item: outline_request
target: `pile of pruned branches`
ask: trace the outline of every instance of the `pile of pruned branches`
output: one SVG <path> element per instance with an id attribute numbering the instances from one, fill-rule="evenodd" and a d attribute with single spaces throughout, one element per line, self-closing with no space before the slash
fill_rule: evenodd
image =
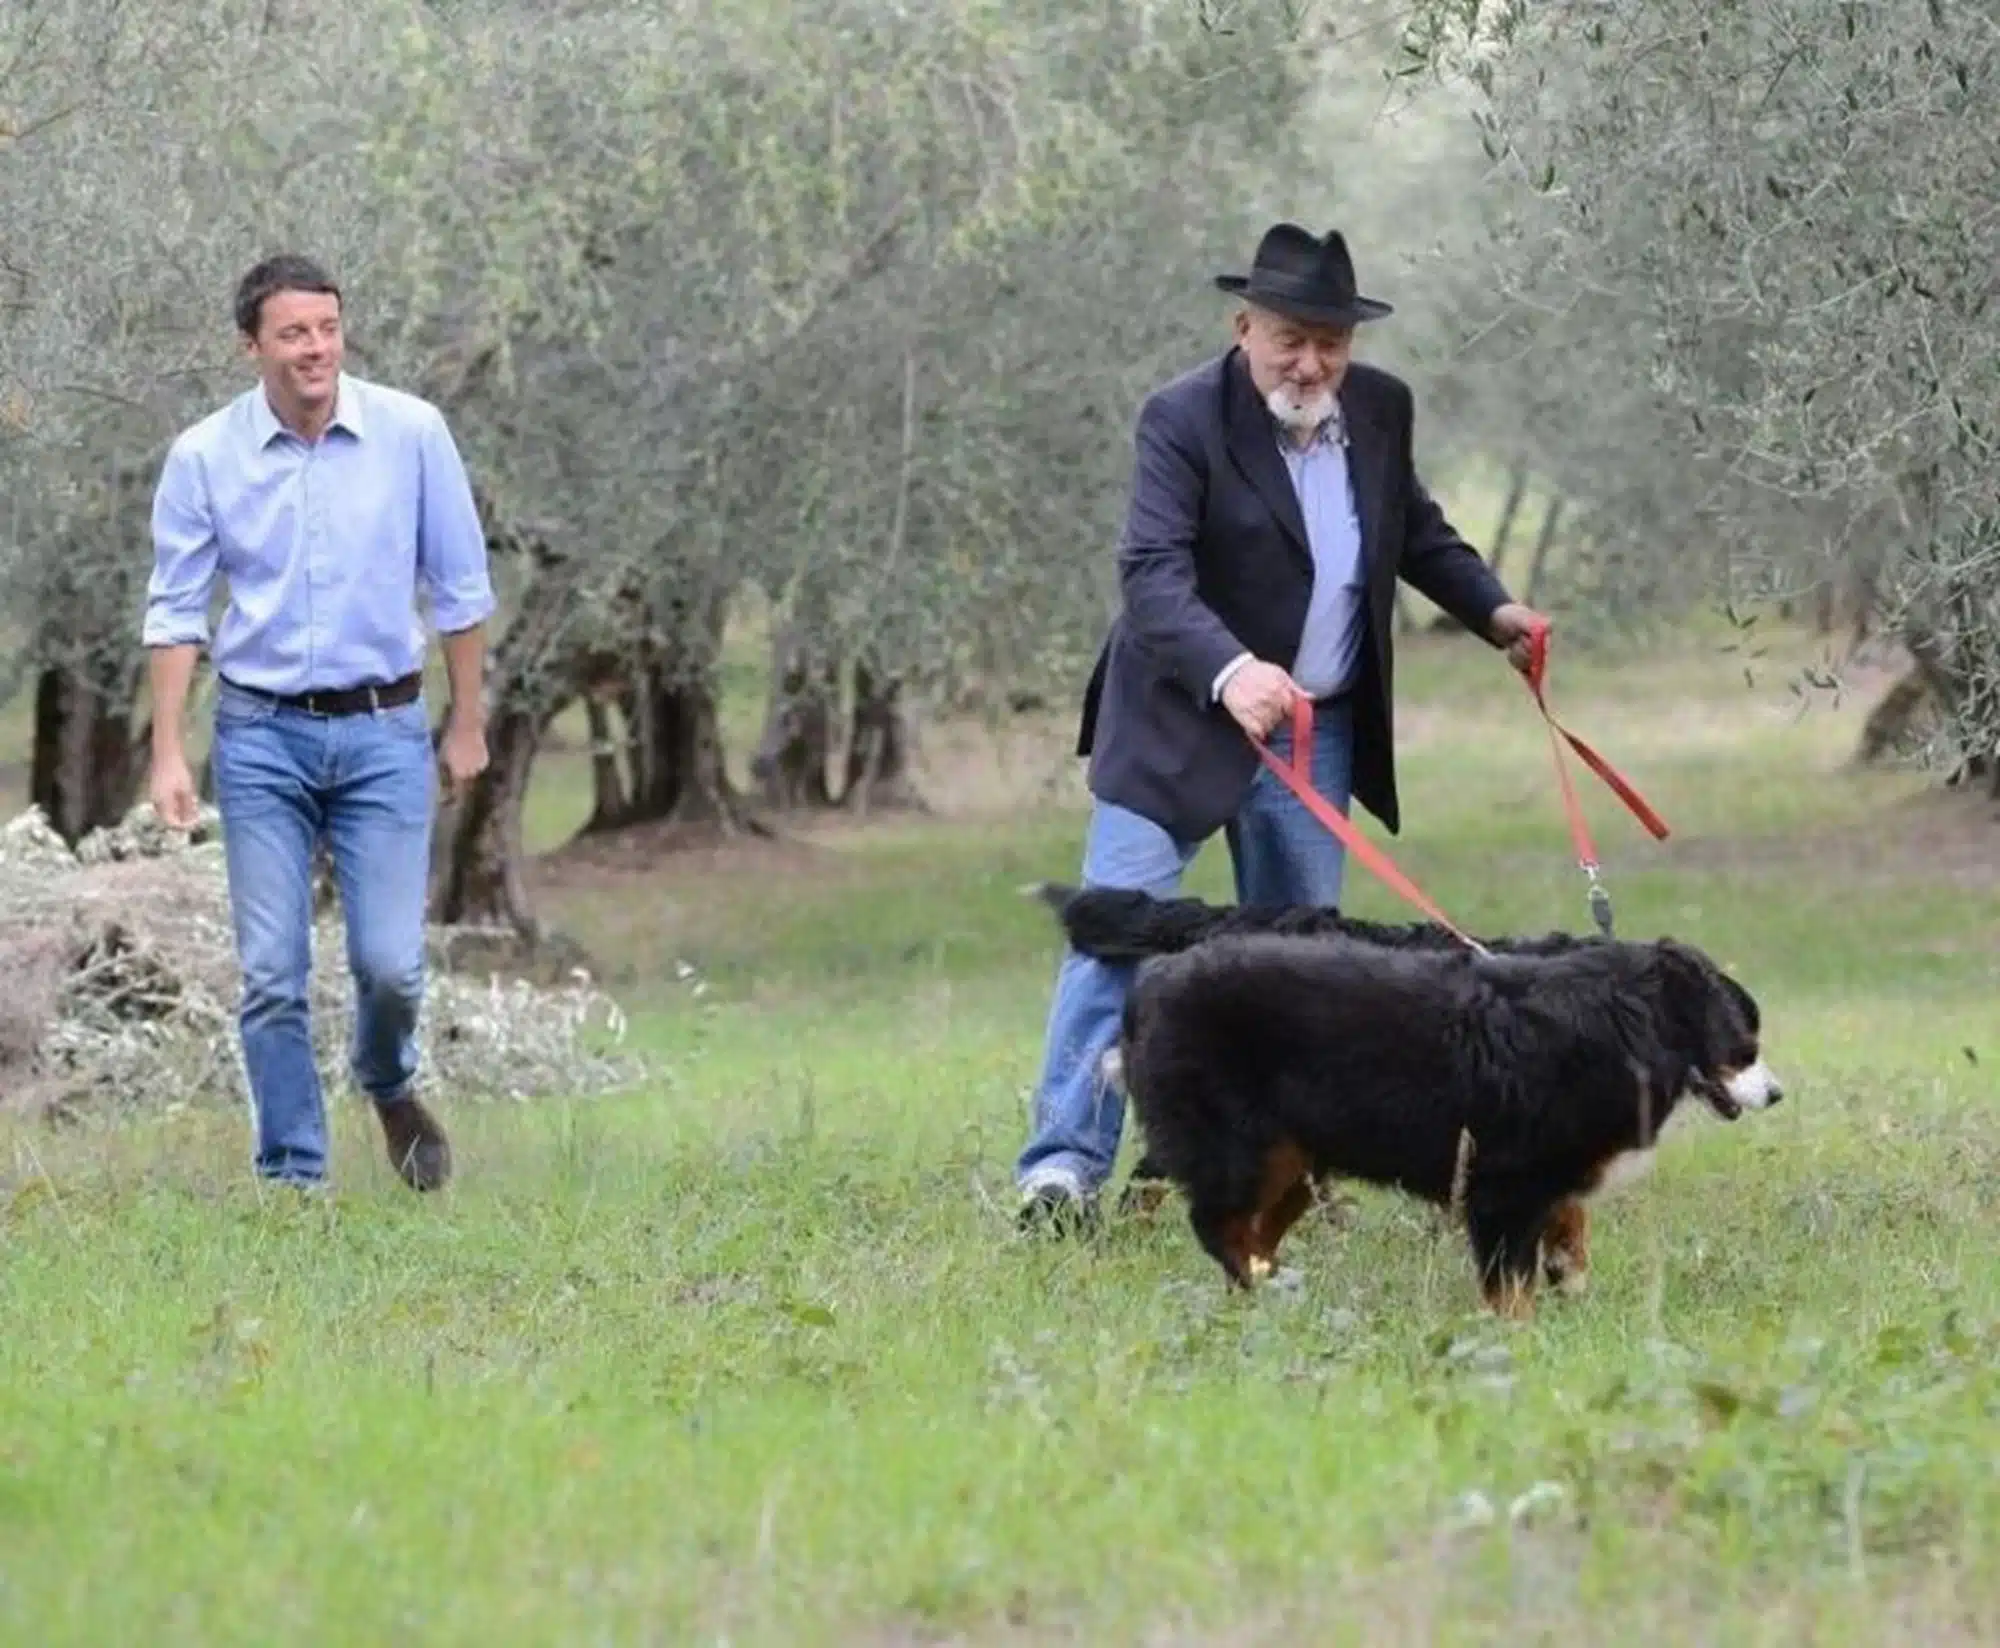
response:
<path id="1" fill-rule="evenodd" d="M 235 1021 L 240 982 L 217 819 L 208 811 L 192 832 L 170 831 L 144 802 L 114 828 L 95 830 L 71 851 L 36 808 L 0 826 L 0 1104 L 73 1112 L 110 1103 L 168 1106 L 215 1101 L 242 1103 L 246 1089 Z M 625 1023 L 617 1005 L 580 972 L 558 987 L 452 970 L 455 929 L 432 929 L 430 979 L 420 1031 L 422 1081 L 452 1098 L 514 1099 L 603 1093 L 636 1080 L 641 1064 L 622 1049 Z M 312 1001 L 316 1050 L 329 1093 L 344 1087 L 354 1004 L 338 906 L 315 923 Z"/>

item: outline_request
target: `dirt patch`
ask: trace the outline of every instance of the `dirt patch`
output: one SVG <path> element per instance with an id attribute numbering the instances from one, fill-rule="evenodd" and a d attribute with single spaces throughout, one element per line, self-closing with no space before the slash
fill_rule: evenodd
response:
<path id="1" fill-rule="evenodd" d="M 642 824 L 598 834 L 584 834 L 529 860 L 528 875 L 533 891 L 572 892 L 657 874 L 664 864 L 691 879 L 746 872 L 775 875 L 824 873 L 833 855 L 830 846 L 810 834 L 811 820 L 779 822 L 771 835 L 723 831 L 715 827 L 678 824 Z"/>
<path id="2" fill-rule="evenodd" d="M 991 719 L 969 718 L 924 724 L 917 732 L 911 770 L 921 796 L 942 816 L 954 819 L 1003 816 L 1039 807 L 1077 803 L 1084 799 L 1084 761 L 1076 755 L 1077 717 L 1073 709 Z"/>
<path id="3" fill-rule="evenodd" d="M 1977 793 L 1932 788 L 1879 808 L 1865 820 L 1788 834 L 1742 838 L 1703 838 L 1668 843 L 1662 851 L 1669 862 L 1684 868 L 1791 875 L 1806 863 L 1837 885 L 1894 883 L 1944 885 L 1984 894 L 2000 887 L 2000 803 Z"/>

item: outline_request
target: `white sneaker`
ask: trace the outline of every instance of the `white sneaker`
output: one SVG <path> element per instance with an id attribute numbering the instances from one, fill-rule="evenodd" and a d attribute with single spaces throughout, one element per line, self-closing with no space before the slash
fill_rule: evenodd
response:
<path id="1" fill-rule="evenodd" d="M 1092 1199 L 1072 1170 L 1057 1164 L 1045 1164 L 1030 1171 L 1021 1182 L 1017 1224 L 1024 1231 L 1044 1221 L 1060 1227 L 1088 1222 L 1092 1211 Z"/>

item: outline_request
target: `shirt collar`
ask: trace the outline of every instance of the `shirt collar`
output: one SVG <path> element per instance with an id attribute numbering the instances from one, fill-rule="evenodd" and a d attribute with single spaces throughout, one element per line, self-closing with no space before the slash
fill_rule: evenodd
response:
<path id="1" fill-rule="evenodd" d="M 343 372 L 338 379 L 335 409 L 328 427 L 341 427 L 356 439 L 364 437 L 364 416 L 361 395 L 353 379 Z"/>
<path id="2" fill-rule="evenodd" d="M 356 439 L 364 438 L 364 416 L 360 395 L 351 378 L 344 371 L 337 380 L 335 409 L 326 428 L 340 428 Z M 254 435 L 260 449 L 285 430 L 270 404 L 267 391 L 260 382 L 251 392 L 251 413 Z"/>

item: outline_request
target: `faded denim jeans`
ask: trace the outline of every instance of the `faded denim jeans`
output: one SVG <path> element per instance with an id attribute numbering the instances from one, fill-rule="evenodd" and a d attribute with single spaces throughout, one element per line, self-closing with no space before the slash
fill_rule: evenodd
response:
<path id="1" fill-rule="evenodd" d="M 1016 1161 L 1016 1182 L 1025 1191 L 1055 1181 L 1079 1196 L 1094 1196 L 1112 1170 L 1123 1132 L 1124 1095 L 1100 1082 L 1101 1055 L 1115 1042 L 1136 965 L 1087 958 L 1064 946 L 1048 1016 L 1042 1067 L 1035 1092 L 1032 1136 Z M 1344 876 L 1345 849 L 1274 774 L 1260 764 L 1244 802 L 1225 828 L 1238 903 L 1338 905 Z M 1173 896 L 1202 843 L 1176 840 L 1158 825 L 1123 808 L 1095 802 L 1088 827 L 1082 870 L 1083 885 L 1145 890 L 1157 897 Z M 1311 771 L 1314 787 L 1344 813 L 1350 805 L 1352 758 L 1352 701 L 1342 698 L 1320 707 L 1314 721 Z M 1292 725 L 1286 721 L 1268 741 L 1274 754 L 1289 759 Z"/>
<path id="2" fill-rule="evenodd" d="M 235 935 L 242 975 L 239 1024 L 255 1129 L 254 1168 L 264 1178 L 297 1184 L 319 1184 L 327 1172 L 327 1127 L 308 1011 L 312 929 L 311 874 L 314 845 L 325 838 L 335 867 L 357 1000 L 349 1067 L 356 1086 L 378 1105 L 409 1095 L 416 1075 L 416 1033 L 425 980 L 425 910 L 438 776 L 424 701 L 334 718 L 275 704 L 224 682 L 216 709 L 213 765 Z"/>

